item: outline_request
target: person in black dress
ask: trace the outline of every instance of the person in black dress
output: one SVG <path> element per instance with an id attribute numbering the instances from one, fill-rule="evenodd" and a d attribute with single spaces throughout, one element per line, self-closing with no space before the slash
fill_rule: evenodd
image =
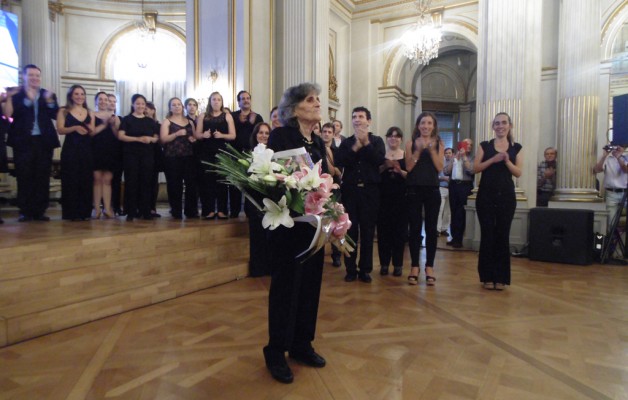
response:
<path id="1" fill-rule="evenodd" d="M 417 118 L 411 140 L 406 143 L 405 161 L 408 173 L 406 177 L 406 196 L 409 225 L 409 236 L 408 240 L 411 258 L 411 271 L 408 277 L 409 284 L 417 286 L 420 266 L 421 232 L 423 221 L 423 211 L 425 222 L 426 250 L 425 273 L 427 286 L 434 286 L 436 280 L 433 269 L 438 237 L 437 225 L 441 199 L 438 174 L 444 167 L 444 145 L 438 134 L 438 124 L 434 114 L 427 112 L 422 112 Z"/>
<path id="2" fill-rule="evenodd" d="M 151 204 L 153 185 L 154 153 L 154 145 L 158 140 L 158 126 L 153 119 L 145 116 L 146 98 L 140 94 L 134 94 L 132 98 L 132 112 L 122 119 L 118 135 L 120 140 L 124 143 L 123 150 L 125 185 L 125 194 L 127 207 L 127 221 L 133 221 L 138 215 L 147 220 L 152 220 L 151 209 Z"/>
<path id="3" fill-rule="evenodd" d="M 269 245 L 266 231 L 262 225 L 263 214 L 247 199 L 244 207 L 247 218 L 248 216 L 249 232 L 249 247 L 250 251 L 249 268 L 249 272 L 250 276 L 255 277 L 270 275 L 271 271 L 269 255 Z M 270 134 L 271 128 L 268 123 L 262 122 L 256 125 L 253 129 L 250 142 L 250 148 L 252 149 L 259 144 L 267 145 Z M 263 207 L 263 197 L 257 193 L 247 193 L 254 198 L 259 205 Z"/>
<path id="4" fill-rule="evenodd" d="M 95 117 L 95 130 L 91 142 L 93 162 L 93 177 L 94 181 L 93 194 L 94 219 L 99 219 L 102 215 L 106 218 L 114 218 L 115 214 L 112 208 L 112 181 L 114 172 L 120 167 L 121 157 L 120 144 L 117 135 L 120 123 L 120 119 L 110 111 L 108 95 L 104 92 L 98 92 L 95 97 L 96 108 Z M 101 202 L 104 208 L 101 212 Z"/>
<path id="5" fill-rule="evenodd" d="M 174 97 L 169 100 L 168 104 L 169 112 L 161 124 L 160 139 L 164 149 L 165 163 L 165 169 L 169 202 L 172 216 L 176 219 L 181 219 L 183 214 L 182 208 L 183 194 L 185 183 L 185 203 L 184 210 L 186 218 L 198 218 L 196 186 L 196 165 L 193 153 L 193 144 L 196 140 L 194 136 L 194 123 L 184 115 L 183 104 L 179 98 Z"/>
<path id="6" fill-rule="evenodd" d="M 159 176 L 160 172 L 164 172 L 165 165 L 163 150 L 160 142 L 158 141 L 152 146 L 155 153 L 154 158 L 154 166 L 152 180 L 151 205 L 151 216 L 154 218 L 160 218 L 161 216 L 156 210 L 159 191 Z M 157 118 L 155 104 L 149 101 L 146 105 L 145 111 L 145 115 L 150 118 L 153 119 L 158 126 L 158 133 L 160 130 L 160 124 Z"/>
<path id="7" fill-rule="evenodd" d="M 303 364 L 318 368 L 324 367 L 326 363 L 325 359 L 316 353 L 312 345 L 315 334 L 323 267 L 324 253 L 322 249 L 312 256 L 296 258 L 299 253 L 308 248 L 315 229 L 307 223 L 295 223 L 294 227 L 288 228 L 281 226 L 268 232 L 270 246 L 272 271 L 269 298 L 269 341 L 263 352 L 267 368 L 275 379 L 284 383 L 292 383 L 293 374 L 285 359 L 285 351 L 289 352 L 290 357 Z M 272 130 L 268 145 L 275 152 L 304 147 L 314 163 L 322 159 L 322 171 L 327 172 L 326 154 L 324 145 L 321 138 L 312 134 L 313 126 L 321 120 L 321 107 L 319 98 L 320 86 L 312 83 L 304 83 L 287 89 L 282 96 L 279 107 L 279 118 L 284 126 Z"/>
<path id="8" fill-rule="evenodd" d="M 114 165 L 113 176 L 111 182 L 111 190 L 112 192 L 111 197 L 112 207 L 115 215 L 123 216 L 126 215 L 126 211 L 122 204 L 121 186 L 123 171 L 123 143 L 119 139 L 113 153 L 115 157 L 112 162 Z M 109 111 L 111 115 L 116 115 L 118 121 L 117 126 L 118 130 L 122 118 L 117 113 L 117 97 L 113 94 L 109 94 L 107 95 L 109 102 Z M 116 130 L 116 138 L 118 134 Z"/>
<path id="9" fill-rule="evenodd" d="M 402 146 L 403 138 L 403 131 L 397 127 L 390 127 L 385 135 L 388 146 L 385 163 L 380 166 L 381 183 L 380 188 L 380 204 L 377 227 L 378 251 L 381 275 L 388 275 L 390 263 L 392 259 L 394 276 L 402 276 L 404 253 L 404 247 L 407 236 L 407 230 L 408 222 L 405 210 L 405 197 L 406 185 L 405 154 Z"/>
<path id="10" fill-rule="evenodd" d="M 225 111 L 222 95 L 218 92 L 213 92 L 209 97 L 208 105 L 205 114 L 199 116 L 196 121 L 195 138 L 200 141 L 199 154 L 200 158 L 198 166 L 201 177 L 201 185 L 199 189 L 202 209 L 201 216 L 205 219 L 228 219 L 227 205 L 228 191 L 227 185 L 218 181 L 218 176 L 212 172 L 208 172 L 210 167 L 202 161 L 215 163 L 217 153 L 222 149 L 226 149 L 226 142 L 235 140 L 236 134 L 233 118 L 230 113 Z"/>
<path id="11" fill-rule="evenodd" d="M 88 109 L 86 102 L 86 94 L 84 88 L 79 85 L 72 85 L 68 91 L 66 106 L 60 109 L 57 116 L 57 130 L 59 134 L 65 136 L 61 153 L 62 218 L 66 220 L 83 221 L 91 217 L 93 198 L 92 194 L 93 186 L 93 166 L 91 142 L 91 137 L 95 131 L 95 117 L 93 112 Z"/>
<path id="12" fill-rule="evenodd" d="M 4 173 L 8 172 L 8 160 L 7 153 L 6 144 L 5 140 L 9 125 L 9 121 L 4 115 L 3 111 L 7 96 L 6 93 L 0 93 L 0 106 L 3 106 L 0 110 L 0 173 Z M 0 225 L 4 222 L 0 216 Z"/>
<path id="13" fill-rule="evenodd" d="M 515 187 L 512 176 L 518 178 L 522 175 L 523 165 L 522 146 L 514 141 L 512 137 L 512 122 L 509 115 L 503 112 L 497 114 L 494 119 L 492 125 L 495 136 L 493 140 L 481 142 L 475 158 L 474 167 L 475 173 L 482 173 L 478 190 L 476 204 L 478 219 L 481 231 L 481 236 L 478 265 L 479 278 L 486 290 L 504 290 L 506 285 L 510 285 L 511 280 L 510 271 L 510 255 L 509 240 L 510 230 L 516 207 Z"/>

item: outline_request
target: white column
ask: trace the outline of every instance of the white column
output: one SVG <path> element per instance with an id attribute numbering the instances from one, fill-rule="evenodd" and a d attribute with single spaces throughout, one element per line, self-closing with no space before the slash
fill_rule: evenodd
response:
<path id="1" fill-rule="evenodd" d="M 283 59 L 283 89 L 304 82 L 315 82 L 319 84 L 322 90 L 320 95 L 322 108 L 326 111 L 328 106 L 329 60 L 329 0 L 290 0 L 283 2 L 283 39 L 281 44 Z"/>
<path id="2" fill-rule="evenodd" d="M 513 135 L 515 140 L 523 145 L 525 154 L 535 155 L 538 147 L 540 82 L 541 74 L 541 20 L 542 0 L 512 1 L 497 1 L 479 0 L 479 31 L 480 43 L 478 53 L 477 141 L 490 140 L 494 136 L 491 127 L 492 120 L 497 112 L 506 112 L 511 116 L 513 123 Z M 525 163 L 522 179 L 517 181 L 517 186 L 529 193 L 536 193 L 536 166 L 532 163 Z"/>
<path id="3" fill-rule="evenodd" d="M 41 70 L 42 74 L 42 87 L 53 84 L 52 79 L 52 70 L 51 43 L 50 32 L 51 28 L 50 24 L 48 4 L 48 0 L 22 0 L 22 31 L 23 35 L 22 46 L 22 64 L 36 64 Z"/>
<path id="4" fill-rule="evenodd" d="M 459 105 L 459 109 L 460 129 L 459 127 L 460 137 L 457 139 L 461 140 L 467 138 L 471 138 L 471 105 L 467 104 Z"/>
<path id="5" fill-rule="evenodd" d="M 595 177 L 591 172 L 591 168 L 596 162 L 597 155 L 595 150 L 598 111 L 600 70 L 600 0 L 562 0 L 560 8 L 559 36 L 557 145 L 558 149 L 557 188 L 553 200 L 579 202 L 583 200 L 595 201 L 597 192 L 595 188 Z"/>

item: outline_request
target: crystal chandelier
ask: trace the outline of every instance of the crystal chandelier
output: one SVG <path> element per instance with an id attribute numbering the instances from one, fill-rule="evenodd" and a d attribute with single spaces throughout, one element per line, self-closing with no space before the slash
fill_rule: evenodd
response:
<path id="1" fill-rule="evenodd" d="M 424 65 L 428 65 L 430 60 L 437 57 L 442 34 L 439 28 L 435 27 L 432 17 L 428 12 L 430 8 L 431 0 L 416 0 L 415 5 L 419 14 L 417 23 L 400 38 L 404 55 L 414 63 Z"/>

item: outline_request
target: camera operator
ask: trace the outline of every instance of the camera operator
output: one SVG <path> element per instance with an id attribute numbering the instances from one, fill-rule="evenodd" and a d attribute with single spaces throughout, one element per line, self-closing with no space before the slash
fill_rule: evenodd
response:
<path id="1" fill-rule="evenodd" d="M 540 162 L 537 169 L 537 198 L 536 207 L 547 207 L 549 200 L 553 194 L 556 186 L 556 162 L 557 150 L 551 146 L 544 150 L 544 156 L 545 160 Z"/>
<path id="2" fill-rule="evenodd" d="M 608 219 L 608 223 L 610 227 L 613 218 L 622 200 L 628 185 L 628 158 L 624 154 L 624 147 L 619 145 L 615 146 L 606 145 L 604 151 L 594 168 L 595 173 L 604 172 L 604 184 L 606 195 L 606 205 L 609 212 Z"/>

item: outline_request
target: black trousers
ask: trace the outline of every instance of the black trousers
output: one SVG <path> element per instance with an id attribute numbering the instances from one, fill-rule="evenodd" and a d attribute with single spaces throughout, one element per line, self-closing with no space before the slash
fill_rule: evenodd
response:
<path id="1" fill-rule="evenodd" d="M 420 266 L 421 232 L 423 224 L 423 210 L 425 217 L 426 253 L 426 259 L 425 266 L 434 267 L 434 262 L 437 244 L 437 226 L 441 200 L 440 191 L 438 186 L 408 186 L 406 196 L 409 224 L 409 236 L 408 240 L 411 258 L 411 265 L 414 267 Z"/>
<path id="2" fill-rule="evenodd" d="M 181 157 L 165 157 L 165 171 L 167 183 L 167 187 L 168 199 L 172 215 L 176 217 L 181 217 L 183 213 L 182 209 L 184 186 L 185 188 L 185 204 L 183 209 L 186 217 L 196 217 L 198 214 L 197 202 L 196 171 L 196 162 L 193 156 L 185 156 Z"/>
<path id="3" fill-rule="evenodd" d="M 549 191 L 545 191 L 537 190 L 537 197 L 536 206 L 539 207 L 547 207 L 550 199 L 553 195 L 553 192 Z"/>
<path id="4" fill-rule="evenodd" d="M 65 142 L 61 154 L 61 176 L 62 198 L 62 218 L 68 220 L 90 218 L 93 205 L 93 165 L 91 148 L 85 148 Z"/>
<path id="5" fill-rule="evenodd" d="M 239 214 L 242 208 L 242 195 L 240 191 L 236 187 L 229 185 L 228 188 L 229 197 L 229 201 L 230 217 L 234 218 L 238 217 Z"/>
<path id="6" fill-rule="evenodd" d="M 206 216 L 212 212 L 221 212 L 227 215 L 228 211 L 227 200 L 228 202 L 228 186 L 218 180 L 222 179 L 215 173 L 209 170 L 211 167 L 201 161 L 199 161 L 197 165 L 198 170 L 197 171 L 200 183 L 199 190 L 202 211 L 201 212 L 201 216 Z M 215 155 L 211 156 L 204 156 L 201 160 L 212 163 L 216 162 Z"/>
<path id="7" fill-rule="evenodd" d="M 375 229 L 379 210 L 380 196 L 379 185 L 375 184 L 365 184 L 364 186 L 352 185 L 347 184 L 342 186 L 342 197 L 345 210 L 349 215 L 352 225 L 348 232 L 349 236 L 356 242 L 356 248 L 349 257 L 344 257 L 346 270 L 348 274 L 356 274 L 358 269 L 363 273 L 368 273 L 372 272 L 373 266 L 373 245 Z M 357 262 L 357 253 L 359 249 L 360 255 L 359 262 Z"/>
<path id="8" fill-rule="evenodd" d="M 473 183 L 470 181 L 458 181 L 450 180 L 449 185 L 449 197 L 451 216 L 450 231 L 453 242 L 462 243 L 464 233 L 466 226 L 466 217 L 464 208 L 467 204 L 467 197 L 471 194 L 473 187 Z"/>
<path id="9" fill-rule="evenodd" d="M 40 136 L 32 136 L 30 139 L 30 145 L 24 148 L 14 148 L 13 150 L 17 183 L 17 203 L 21 214 L 28 217 L 36 217 L 45 214 L 49 204 L 50 178 L 53 150 L 44 141 Z"/>
<path id="10" fill-rule="evenodd" d="M 403 194 L 395 193 L 386 193 L 382 192 L 377 226 L 378 248 L 378 253 L 381 267 L 390 267 L 391 258 L 393 266 L 398 267 L 403 266 L 405 245 L 408 234 L 408 220 L 406 212 L 406 206 Z"/>
<path id="11" fill-rule="evenodd" d="M 153 185 L 154 161 L 154 150 L 148 145 L 140 151 L 131 153 L 127 152 L 124 153 L 125 198 L 125 202 L 127 209 L 128 217 L 137 217 L 138 211 L 140 216 L 145 217 L 150 217 L 151 213 L 151 205 Z"/>
<path id="12" fill-rule="evenodd" d="M 274 230 L 268 232 L 272 270 L 269 298 L 269 338 L 268 349 L 271 353 L 278 354 L 287 351 L 306 352 L 312 348 L 311 343 L 314 339 L 315 335 L 323 268 L 324 253 L 322 249 L 311 257 L 294 258 L 308 247 L 315 229 L 307 223 L 296 223 L 292 229 L 281 226 Z"/>
<path id="13" fill-rule="evenodd" d="M 509 238 L 510 230 L 516 207 L 516 199 L 514 191 L 492 191 L 488 193 L 479 189 L 477 197 L 476 206 L 481 232 L 481 236 L 478 265 L 479 278 L 481 282 L 509 284 L 511 279 Z"/>

